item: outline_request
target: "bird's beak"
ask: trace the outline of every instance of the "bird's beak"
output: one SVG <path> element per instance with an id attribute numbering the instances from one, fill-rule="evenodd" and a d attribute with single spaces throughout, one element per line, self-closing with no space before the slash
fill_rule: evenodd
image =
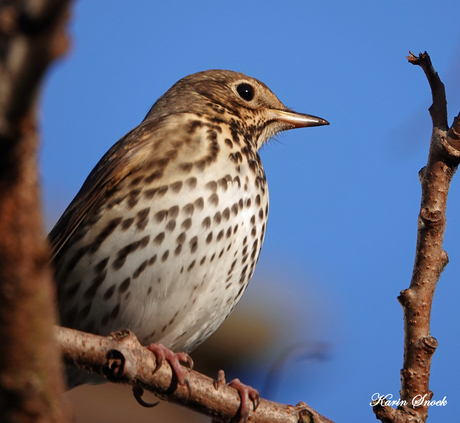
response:
<path id="1" fill-rule="evenodd" d="M 285 123 L 290 125 L 294 128 L 310 127 L 315 126 L 329 125 L 329 122 L 321 118 L 307 114 L 303 114 L 291 111 L 275 109 L 271 109 L 272 118 L 277 121 Z"/>

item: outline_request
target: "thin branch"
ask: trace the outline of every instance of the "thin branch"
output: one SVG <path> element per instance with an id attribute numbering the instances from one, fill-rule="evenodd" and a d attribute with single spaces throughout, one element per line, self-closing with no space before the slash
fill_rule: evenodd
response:
<path id="1" fill-rule="evenodd" d="M 437 283 L 443 270 L 448 262 L 448 256 L 442 247 L 446 221 L 446 204 L 450 182 L 460 162 L 460 151 L 456 149 L 458 142 L 458 117 L 448 133 L 447 126 L 446 98 L 443 85 L 433 67 L 427 52 L 416 57 L 413 55 L 408 58 L 411 63 L 420 65 L 426 73 L 433 95 L 433 105 L 429 108 L 433 123 L 433 130 L 427 164 L 419 173 L 422 189 L 421 207 L 418 222 L 418 232 L 414 267 L 410 287 L 402 292 L 398 298 L 403 308 L 404 316 L 404 360 L 401 372 L 401 388 L 400 395 L 401 405 L 395 410 L 377 401 L 374 407 L 375 415 L 383 422 L 425 422 L 428 415 L 428 402 L 434 394 L 429 389 L 429 381 L 432 356 L 437 348 L 437 340 L 430 335 L 430 322 L 432 302 Z"/>
<path id="2" fill-rule="evenodd" d="M 129 331 L 116 332 L 107 338 L 60 327 L 56 330 L 58 342 L 61 346 L 65 361 L 67 365 L 76 366 L 105 376 L 112 382 L 128 384 L 150 391 L 160 398 L 183 406 L 209 416 L 219 421 L 228 422 L 238 413 L 240 401 L 237 391 L 232 387 L 225 385 L 216 388 L 215 382 L 210 378 L 190 369 L 186 369 L 190 387 L 190 391 L 186 386 L 178 385 L 168 364 L 164 364 L 157 368 L 154 355 L 139 343 L 136 337 Z M 250 411 L 250 421 L 268 423 L 272 422 L 295 423 L 306 421 L 320 423 L 333 423 L 328 419 L 323 417 L 304 403 L 292 406 L 275 403 L 262 399 L 260 404 L 256 411 Z"/>
<path id="3" fill-rule="evenodd" d="M 0 7 L 0 350 L 0 422 L 63 422 L 66 418 L 61 401 L 64 385 L 62 380 L 58 349 L 54 341 L 53 325 L 56 319 L 54 287 L 51 272 L 48 267 L 49 255 L 40 213 L 40 199 L 36 158 L 38 139 L 36 117 L 36 106 L 39 88 L 46 69 L 65 49 L 65 19 L 68 1 L 31 0 L 27 1 L 3 1 Z"/>
<path id="4" fill-rule="evenodd" d="M 447 105 L 445 89 L 444 85 L 432 65 L 431 60 L 427 52 L 421 53 L 417 56 L 410 52 L 410 56 L 406 56 L 410 63 L 422 67 L 429 82 L 432 94 L 433 102 L 429 110 L 432 118 L 433 126 L 434 127 L 444 130 L 448 128 L 447 111 Z"/>

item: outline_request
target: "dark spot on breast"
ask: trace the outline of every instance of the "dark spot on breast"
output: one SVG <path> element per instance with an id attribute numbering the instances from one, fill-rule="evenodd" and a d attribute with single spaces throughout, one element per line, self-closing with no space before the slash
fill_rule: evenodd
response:
<path id="1" fill-rule="evenodd" d="M 137 213 L 137 215 L 138 221 L 136 225 L 139 230 L 144 230 L 148 223 L 148 215 L 150 211 L 150 208 L 145 208 Z"/>
<path id="2" fill-rule="evenodd" d="M 238 205 L 237 203 L 236 203 L 232 205 L 231 209 L 232 213 L 236 216 L 237 215 L 239 210 Z"/>
<path id="3" fill-rule="evenodd" d="M 148 184 L 152 182 L 157 179 L 161 178 L 163 175 L 163 170 L 158 169 L 156 170 L 145 178 L 144 182 Z"/>
<path id="4" fill-rule="evenodd" d="M 130 182 L 129 186 L 131 187 L 135 187 L 137 185 L 143 180 L 144 176 L 139 176 L 135 178 Z"/>
<path id="5" fill-rule="evenodd" d="M 250 220 L 251 225 L 254 225 L 255 223 L 255 215 L 252 215 L 251 219 Z"/>
<path id="6" fill-rule="evenodd" d="M 188 265 L 187 271 L 190 271 L 195 265 L 196 261 L 194 259 L 189 266 Z"/>
<path id="7" fill-rule="evenodd" d="M 167 214 L 168 216 L 168 211 L 166 210 L 162 210 L 156 213 L 155 213 L 154 217 L 157 223 L 161 223 L 165 218 L 166 220 Z"/>
<path id="8" fill-rule="evenodd" d="M 218 226 L 220 224 L 222 219 L 222 215 L 221 212 L 218 212 L 214 215 L 213 220 Z"/>
<path id="9" fill-rule="evenodd" d="M 232 233 L 232 227 L 229 227 L 227 231 L 226 236 L 227 239 L 230 238 L 230 237 Z"/>
<path id="10" fill-rule="evenodd" d="M 201 197 L 196 200 L 195 200 L 194 204 L 197 208 L 198 209 L 203 210 L 204 206 L 204 202 L 203 197 Z"/>
<path id="11" fill-rule="evenodd" d="M 118 303 L 111 312 L 110 317 L 111 320 L 115 320 L 118 316 L 120 309 L 120 303 Z"/>
<path id="12" fill-rule="evenodd" d="M 190 203 L 186 205 L 182 208 L 182 212 L 184 215 L 188 215 L 191 216 L 193 214 L 194 210 L 194 205 L 191 203 Z"/>
<path id="13" fill-rule="evenodd" d="M 193 167 L 193 163 L 189 162 L 186 162 L 179 165 L 180 169 L 185 173 L 190 173 Z"/>
<path id="14" fill-rule="evenodd" d="M 167 192 L 169 188 L 167 185 L 163 185 L 157 189 L 157 196 L 159 197 L 163 197 Z"/>
<path id="15" fill-rule="evenodd" d="M 175 143 L 174 144 L 175 149 L 168 150 L 165 154 L 165 156 L 169 159 L 174 159 L 178 154 L 178 150 L 176 149 L 182 146 L 182 144 L 180 141 L 179 144 Z"/>
<path id="16" fill-rule="evenodd" d="M 203 122 L 199 120 L 194 120 L 190 122 L 187 127 L 186 130 L 189 135 L 193 134 L 196 130 L 197 128 L 201 128 L 203 126 Z"/>
<path id="17" fill-rule="evenodd" d="M 234 183 L 235 181 L 238 185 L 238 188 L 241 188 L 241 181 L 239 176 L 237 174 L 233 180 Z"/>
<path id="18" fill-rule="evenodd" d="M 177 206 L 172 206 L 168 211 L 168 217 L 171 218 L 175 219 L 178 216 L 179 212 L 179 207 Z"/>
<path id="19" fill-rule="evenodd" d="M 165 232 L 161 232 L 154 238 L 153 243 L 157 245 L 161 245 L 161 244 L 165 238 Z"/>
<path id="20" fill-rule="evenodd" d="M 151 188 L 153 189 L 148 189 L 143 192 L 144 197 L 149 200 L 153 198 L 156 194 L 158 190 L 157 188 Z"/>
<path id="21" fill-rule="evenodd" d="M 178 244 L 174 252 L 175 256 L 178 256 L 181 252 L 182 248 L 182 244 Z"/>
<path id="22" fill-rule="evenodd" d="M 249 208 L 250 208 L 251 204 L 251 200 L 252 199 L 248 198 L 246 200 L 246 207 Z"/>
<path id="23" fill-rule="evenodd" d="M 200 266 L 204 264 L 206 260 L 206 256 L 203 256 L 201 260 L 200 261 Z"/>
<path id="24" fill-rule="evenodd" d="M 116 285 L 114 284 L 108 288 L 104 294 L 103 298 L 105 302 L 106 301 L 109 300 L 113 295 L 114 294 Z"/>
<path id="25" fill-rule="evenodd" d="M 98 235 L 93 243 L 93 244 L 90 245 L 89 249 L 89 253 L 91 254 L 97 251 L 102 243 L 106 240 L 108 236 L 112 234 L 117 227 L 120 223 L 121 223 L 122 219 L 121 217 L 119 218 L 112 219 Z"/>
<path id="26" fill-rule="evenodd" d="M 185 181 L 186 184 L 189 189 L 194 189 L 196 187 L 197 183 L 197 178 L 195 177 L 191 177 Z"/>
<path id="27" fill-rule="evenodd" d="M 137 249 L 140 245 L 140 241 L 136 241 L 119 250 L 117 254 L 117 258 L 113 261 L 112 266 L 115 270 L 119 270 L 124 264 L 126 260 L 126 257 Z"/>
<path id="28" fill-rule="evenodd" d="M 218 180 L 218 185 L 224 192 L 227 191 L 228 187 L 228 182 L 232 180 L 230 176 L 231 175 L 225 175 L 227 176 Z"/>
<path id="29" fill-rule="evenodd" d="M 222 230 L 218 233 L 217 237 L 217 241 L 219 241 L 223 238 L 224 234 L 224 230 Z"/>
<path id="30" fill-rule="evenodd" d="M 126 292 L 130 285 L 130 281 L 131 279 L 132 278 L 128 277 L 121 283 L 118 289 L 118 292 L 121 294 L 125 292 Z"/>
<path id="31" fill-rule="evenodd" d="M 104 270 L 104 271 L 96 275 L 95 277 L 91 283 L 90 287 L 86 290 L 84 294 L 84 298 L 89 301 L 93 300 L 98 289 L 104 281 L 107 274 L 107 270 Z"/>
<path id="32" fill-rule="evenodd" d="M 169 254 L 169 250 L 166 250 L 162 256 L 161 261 L 164 262 L 168 259 Z"/>
<path id="33" fill-rule="evenodd" d="M 125 231 L 131 226 L 134 221 L 134 218 L 128 218 L 124 220 L 123 220 L 121 224 L 121 228 L 124 232 Z"/>
<path id="34" fill-rule="evenodd" d="M 259 211 L 259 219 L 262 220 L 264 219 L 264 213 L 263 208 L 260 208 Z"/>
<path id="35" fill-rule="evenodd" d="M 148 260 L 145 260 L 135 271 L 133 274 L 133 278 L 135 279 L 146 269 L 148 262 Z"/>
<path id="36" fill-rule="evenodd" d="M 230 209 L 227 207 L 222 213 L 222 217 L 227 221 L 229 220 L 230 216 Z"/>
<path id="37" fill-rule="evenodd" d="M 205 169 L 206 163 L 206 161 L 204 160 L 199 160 L 195 162 L 194 161 L 194 165 L 196 169 L 196 170 L 201 172 Z"/>
<path id="38" fill-rule="evenodd" d="M 209 228 L 211 225 L 211 219 L 210 217 L 206 217 L 203 221 L 202 223 L 202 227 L 205 229 L 209 229 Z"/>
<path id="39" fill-rule="evenodd" d="M 188 218 L 184 220 L 181 226 L 182 229 L 186 230 L 190 229 L 190 228 L 192 225 L 192 219 L 190 218 Z"/>
<path id="40" fill-rule="evenodd" d="M 106 267 L 109 260 L 109 257 L 106 257 L 106 258 L 102 260 L 94 267 L 94 271 L 97 273 L 99 273 L 103 271 Z"/>
<path id="41" fill-rule="evenodd" d="M 185 242 L 186 237 L 186 233 L 184 232 L 183 232 L 177 237 L 176 241 L 177 243 L 182 244 Z"/>
<path id="42" fill-rule="evenodd" d="M 149 259 L 148 264 L 149 266 L 153 265 L 156 262 L 157 258 L 157 254 L 155 254 Z"/>
<path id="43" fill-rule="evenodd" d="M 208 198 L 208 200 L 209 204 L 217 206 L 219 202 L 219 198 L 217 194 L 215 193 Z"/>
<path id="44" fill-rule="evenodd" d="M 207 237 L 206 239 L 206 243 L 209 244 L 212 242 L 213 234 L 214 233 L 210 232 Z"/>
<path id="45" fill-rule="evenodd" d="M 176 225 L 176 221 L 177 220 L 174 219 L 170 220 L 166 226 L 166 230 L 170 232 L 171 232 L 175 229 Z"/>
<path id="46" fill-rule="evenodd" d="M 174 193 L 179 193 L 183 185 L 183 183 L 182 181 L 178 181 L 170 185 L 170 187 Z"/>
<path id="47" fill-rule="evenodd" d="M 233 143 L 229 138 L 225 138 L 224 143 L 225 141 L 225 143 L 230 149 L 233 148 Z"/>
<path id="48" fill-rule="evenodd" d="M 198 247 L 198 238 L 199 237 L 195 236 L 190 240 L 189 244 L 191 252 L 191 253 L 195 253 Z"/>
<path id="49" fill-rule="evenodd" d="M 212 181 L 208 182 L 205 186 L 205 188 L 209 189 L 210 191 L 215 192 L 217 191 L 217 182 L 215 181 Z"/>

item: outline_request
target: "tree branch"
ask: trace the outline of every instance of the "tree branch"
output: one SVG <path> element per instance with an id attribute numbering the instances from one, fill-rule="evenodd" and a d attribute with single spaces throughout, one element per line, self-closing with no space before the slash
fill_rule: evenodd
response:
<path id="1" fill-rule="evenodd" d="M 236 389 L 226 385 L 217 387 L 214 380 L 195 371 L 187 369 L 187 375 L 190 385 L 190 391 L 186 386 L 178 385 L 169 366 L 164 364 L 157 368 L 154 355 L 141 345 L 135 336 L 129 331 L 123 331 L 115 333 L 108 337 L 102 337 L 66 328 L 58 327 L 57 332 L 57 338 L 62 350 L 66 364 L 79 367 L 89 371 L 103 375 L 108 378 L 111 382 L 129 384 L 152 392 L 161 399 L 183 406 L 223 422 L 230 422 L 237 413 L 240 405 L 240 400 Z M 333 423 L 328 419 L 322 416 L 304 403 L 300 403 L 295 407 L 262 400 L 256 411 L 251 411 L 250 416 L 251 422 L 281 422 L 286 423 L 290 422 Z"/>
<path id="2" fill-rule="evenodd" d="M 446 204 L 450 182 L 460 162 L 460 153 L 458 149 L 459 117 L 455 119 L 453 127 L 447 130 L 447 106 L 444 86 L 433 68 L 429 55 L 425 52 L 417 57 L 412 54 L 408 58 L 409 62 L 422 66 L 432 89 L 433 103 L 429 110 L 433 121 L 433 130 L 427 164 L 419 173 L 422 190 L 421 208 L 418 220 L 418 231 L 415 260 L 412 278 L 409 288 L 401 292 L 398 299 L 404 310 L 404 360 L 401 372 L 401 404 L 396 410 L 377 401 L 373 409 L 377 417 L 383 422 L 425 422 L 428 415 L 428 402 L 434 394 L 429 389 L 429 382 L 431 359 L 437 347 L 437 340 L 430 335 L 430 327 L 431 307 L 436 286 L 442 272 L 448 262 L 447 253 L 442 249 L 446 218 Z"/>
<path id="3" fill-rule="evenodd" d="M 40 83 L 47 68 L 66 48 L 64 26 L 68 1 L 31 0 L 27 1 L 3 1 L 0 10 L 0 340 L 0 422 L 60 422 L 66 420 L 61 401 L 63 383 L 58 350 L 54 340 L 53 326 L 56 320 L 54 286 L 51 272 L 48 267 L 49 254 L 40 214 L 40 200 L 36 159 L 38 141 L 36 117 L 36 105 Z"/>

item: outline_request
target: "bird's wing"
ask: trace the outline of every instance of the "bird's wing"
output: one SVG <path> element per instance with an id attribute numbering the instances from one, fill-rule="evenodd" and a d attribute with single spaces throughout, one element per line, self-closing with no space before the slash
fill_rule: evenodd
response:
<path id="1" fill-rule="evenodd" d="M 74 199 L 65 211 L 48 236 L 52 249 L 52 261 L 57 255 L 88 214 L 99 206 L 106 193 L 126 177 L 137 170 L 149 159 L 154 159 L 155 153 L 152 149 L 145 149 L 146 145 L 154 143 L 160 128 L 164 127 L 166 118 L 145 121 L 122 138 L 107 152 L 92 171 Z"/>

